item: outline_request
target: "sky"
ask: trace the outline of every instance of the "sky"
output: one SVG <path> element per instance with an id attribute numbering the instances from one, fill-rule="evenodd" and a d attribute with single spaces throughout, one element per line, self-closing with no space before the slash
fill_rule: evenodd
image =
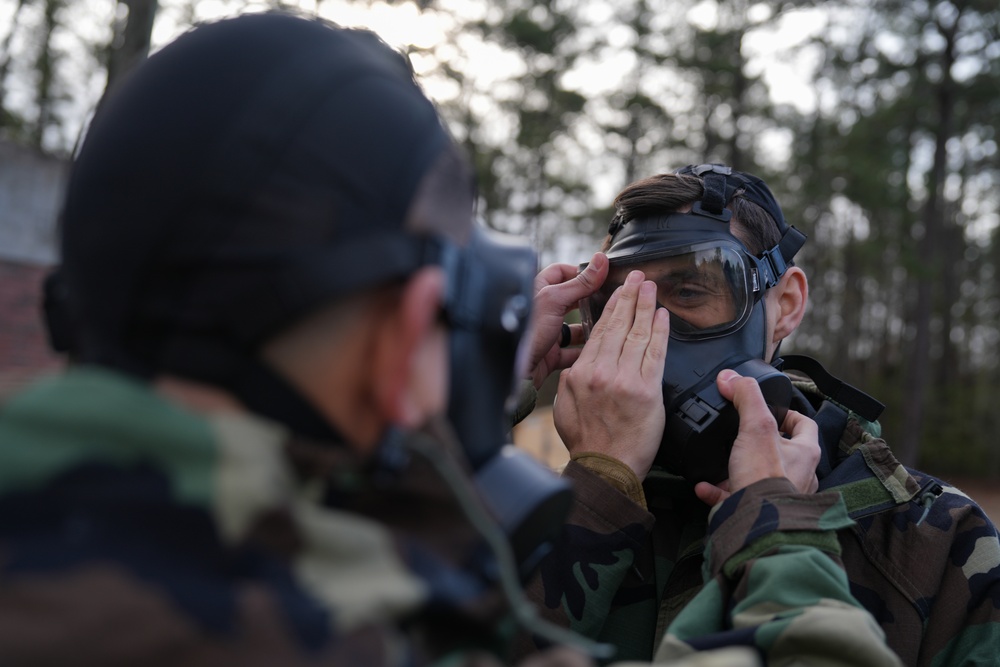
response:
<path id="1" fill-rule="evenodd" d="M 343 25 L 369 27 L 393 46 L 429 48 L 447 41 L 453 22 L 482 17 L 488 4 L 471 0 L 440 0 L 435 4 L 443 11 L 422 13 L 413 2 L 348 2 L 344 0 L 299 0 L 298 4 L 303 11 L 314 12 Z M 72 144 L 103 89 L 103 80 L 91 74 L 93 67 L 88 65 L 85 42 L 98 43 L 108 40 L 115 7 L 115 0 L 72 0 L 65 9 L 74 33 L 58 35 L 57 44 L 68 56 L 64 63 L 72 72 L 70 89 L 65 91 L 66 115 L 71 119 L 66 136 L 49 138 L 51 144 Z M 747 36 L 745 47 L 768 85 L 775 100 L 807 110 L 816 103 L 803 84 L 815 62 L 806 55 L 790 61 L 775 57 L 778 52 L 806 39 L 822 26 L 822 15 L 817 9 L 786 13 L 773 29 L 759 30 Z M 185 10 L 193 5 L 196 20 L 211 20 L 230 15 L 246 3 L 253 9 L 265 9 L 266 2 L 235 2 L 231 0 L 160 0 L 160 10 L 154 27 L 153 49 L 166 44 L 186 29 Z M 477 74 L 485 88 L 502 79 L 519 66 L 516 58 L 492 45 L 465 39 L 460 46 L 466 57 L 477 64 Z M 599 82 L 617 82 L 622 63 L 614 60 L 589 63 L 587 70 L 573 73 L 568 79 L 584 93 L 598 92 Z M 424 76 L 422 81 L 429 96 L 439 101 L 458 94 L 452 82 Z M 705 0 L 693 5 L 687 16 L 691 22 L 710 25 L 714 19 L 713 1 Z M 0 0 L 0 40 L 9 33 L 16 0 Z M 23 80 L 15 79 L 6 99 L 15 107 L 27 105 L 28 97 Z M 436 66 L 429 58 L 416 56 L 413 62 L 418 75 L 425 75 Z M 30 3 L 24 13 L 24 22 L 38 21 L 41 3 Z M 613 12 L 614 0 L 594 3 L 592 13 Z M 30 53 L 29 46 L 16 39 L 11 49 L 15 54 Z"/>
<path id="2" fill-rule="evenodd" d="M 474 0 L 436 0 L 437 11 L 421 12 L 413 2 L 325 0 L 298 0 L 299 8 L 343 25 L 369 27 L 394 47 L 434 48 L 438 54 L 455 54 L 474 64 L 478 90 L 491 90 L 524 65 L 515 54 L 471 36 L 454 38 L 454 25 L 485 17 L 490 3 Z M 77 145 L 105 85 L 102 75 L 87 52 L 87 45 L 109 42 L 116 0 L 70 0 L 64 10 L 70 30 L 57 35 L 56 46 L 67 55 L 63 64 L 71 72 L 60 111 L 68 121 L 61 135 L 54 131 L 44 139 L 48 148 L 65 150 Z M 815 61 L 807 51 L 794 59 L 780 58 L 778 54 L 815 34 L 824 24 L 821 10 L 791 11 L 772 23 L 761 4 L 752 18 L 771 26 L 748 33 L 744 41 L 753 75 L 760 74 L 769 87 L 774 100 L 807 111 L 816 105 L 811 87 L 805 85 Z M 267 9 L 267 2 L 232 0 L 161 0 L 152 38 L 154 51 L 179 36 L 193 20 L 206 22 L 243 11 Z M 565 74 L 564 84 L 589 97 L 620 85 L 622 68 L 628 66 L 628 52 L 617 58 L 590 58 L 585 65 Z M 432 56 L 412 51 L 411 61 L 427 93 L 434 100 L 442 103 L 463 93 L 452 80 L 432 75 L 437 65 Z M 566 235 L 551 256 L 554 260 L 577 261 L 593 243 L 592 237 L 578 239 Z M 715 0 L 702 0 L 691 5 L 686 19 L 709 28 L 715 20 Z M 594 200 L 610 202 L 620 185 L 620 174 L 594 177 Z M 8 104 L 27 110 L 30 98 L 27 78 L 15 77 L 6 98 Z M 590 20 L 597 26 L 615 13 L 614 0 L 596 1 L 585 6 Z M 789 149 L 789 138 L 778 130 L 765 138 L 769 154 L 781 161 Z M 12 13 L 18 0 L 0 0 L 0 41 L 10 32 Z M 24 11 L 22 23 L 40 22 L 41 2 L 33 2 Z M 516 130 L 498 119 L 490 128 L 497 136 Z M 16 54 L 32 53 L 31 45 L 15 40 L 11 50 Z M 21 57 L 14 65 L 28 72 L 32 66 Z"/>

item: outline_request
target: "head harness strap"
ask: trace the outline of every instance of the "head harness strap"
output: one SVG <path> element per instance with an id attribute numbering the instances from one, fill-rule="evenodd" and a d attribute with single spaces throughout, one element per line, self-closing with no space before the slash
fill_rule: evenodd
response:
<path id="1" fill-rule="evenodd" d="M 787 223 L 779 205 L 768 187 L 760 178 L 718 163 L 689 165 L 679 169 L 674 173 L 681 175 L 693 175 L 702 179 L 704 191 L 702 199 L 693 203 L 692 213 L 716 219 L 727 224 L 731 219 L 732 212 L 725 207 L 737 194 L 765 210 L 775 222 L 782 237 L 776 246 L 762 253 L 763 265 L 763 281 L 766 289 L 774 286 L 784 273 L 795 255 L 805 242 L 806 236 L 801 232 Z M 610 223 L 608 232 L 612 238 L 618 234 L 626 223 L 617 216 Z"/>
<path id="2" fill-rule="evenodd" d="M 731 168 L 718 165 L 702 165 L 695 169 L 695 174 L 703 177 L 704 193 L 700 205 L 701 209 L 714 215 L 722 215 L 727 203 L 735 192 L 734 188 L 728 186 L 727 178 L 732 172 Z"/>
<path id="3" fill-rule="evenodd" d="M 777 283 L 806 239 L 804 234 L 787 223 L 780 207 L 767 185 L 758 177 L 743 172 L 735 171 L 730 167 L 712 162 L 711 164 L 689 165 L 678 170 L 674 173 L 694 175 L 702 178 L 704 185 L 704 194 L 701 202 L 696 202 L 693 208 L 697 212 L 701 209 L 713 215 L 720 214 L 719 200 L 721 196 L 723 208 L 737 194 L 759 206 L 774 220 L 781 234 L 781 239 L 777 245 L 763 253 L 764 265 L 764 282 L 767 289 Z"/>

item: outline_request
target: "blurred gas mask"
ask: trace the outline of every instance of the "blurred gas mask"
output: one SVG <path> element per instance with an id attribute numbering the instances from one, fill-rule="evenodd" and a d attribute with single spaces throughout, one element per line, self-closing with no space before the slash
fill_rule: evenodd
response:
<path id="1" fill-rule="evenodd" d="M 527 246 L 507 241 L 476 226 L 468 245 L 445 253 L 443 264 L 449 277 L 445 308 L 450 327 L 451 384 L 448 417 L 475 473 L 475 485 L 507 535 L 522 575 L 529 573 L 549 549 L 567 516 L 573 499 L 568 483 L 508 442 L 508 414 L 522 378 L 526 376 L 529 321 L 537 263 L 536 254 Z"/>
<path id="2" fill-rule="evenodd" d="M 679 172 L 704 175 L 706 195 L 689 213 L 678 213 L 629 221 L 626 225 L 610 230 L 613 241 L 607 253 L 610 266 L 609 275 L 601 289 L 580 304 L 585 331 L 589 331 L 601 315 L 610 296 L 632 270 L 640 270 L 657 285 L 657 304 L 670 312 L 670 341 L 662 383 L 667 425 L 654 463 L 691 481 L 718 482 L 727 478 L 729 454 L 740 424 L 735 407 L 718 393 L 715 376 L 725 367 L 756 380 L 779 426 L 783 421 L 791 399 L 791 382 L 780 370 L 780 358 L 772 365 L 763 360 L 766 350 L 766 290 L 776 284 L 806 237 L 786 224 L 768 189 L 757 178 L 716 165 L 704 165 Z M 729 230 L 731 212 L 724 207 L 738 188 L 748 200 L 758 203 L 776 219 L 784 235 L 781 242 L 758 259 Z"/>

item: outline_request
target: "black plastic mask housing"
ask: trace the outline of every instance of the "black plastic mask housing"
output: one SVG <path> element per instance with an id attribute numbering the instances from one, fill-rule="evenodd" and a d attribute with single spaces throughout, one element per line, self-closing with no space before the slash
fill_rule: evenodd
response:
<path id="1" fill-rule="evenodd" d="M 509 445 L 507 407 L 524 374 L 524 363 L 537 260 L 534 250 L 476 227 L 467 246 L 445 254 L 443 265 L 449 277 L 445 308 L 451 328 L 451 378 L 449 418 L 475 472 L 477 488 L 507 534 L 523 575 L 532 571 L 540 558 L 549 550 L 569 512 L 572 496 L 568 483 L 538 463 L 527 454 Z"/>

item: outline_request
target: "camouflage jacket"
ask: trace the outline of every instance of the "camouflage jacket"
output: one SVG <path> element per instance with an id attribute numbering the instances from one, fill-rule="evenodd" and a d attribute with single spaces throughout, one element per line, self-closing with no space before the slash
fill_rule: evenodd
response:
<path id="1" fill-rule="evenodd" d="M 79 369 L 40 383 L 11 399 L 0 411 L 0 665 L 350 665 L 494 665 L 498 628 L 508 627 L 506 609 L 489 578 L 476 571 L 483 546 L 435 470 L 415 456 L 378 472 L 343 448 L 296 439 L 275 425 L 241 413 L 195 414 L 166 401 L 141 384 L 106 371 Z"/>
<path id="2" fill-rule="evenodd" d="M 780 504 L 758 494 L 736 500 L 748 509 L 732 508 L 732 497 L 710 515 L 686 481 L 654 469 L 642 483 L 648 511 L 580 463 L 571 462 L 563 473 L 575 481 L 578 499 L 562 548 L 548 557 L 530 590 L 550 620 L 617 645 L 624 657 L 648 661 L 660 645 L 662 657 L 670 646 L 754 645 L 773 663 L 782 662 L 774 647 L 797 646 L 820 664 L 883 664 L 878 635 L 863 630 L 868 615 L 851 605 L 862 604 L 884 631 L 886 641 L 906 665 L 996 665 L 1000 634 L 1000 549 L 995 528 L 977 505 L 958 490 L 927 475 L 902 468 L 878 433 L 878 428 L 821 396 L 811 382 L 796 379 L 796 408 L 819 422 L 824 457 L 819 469 L 821 492 L 813 496 L 791 494 Z M 833 520 L 831 496 L 842 498 L 847 515 Z M 823 619 L 832 600 L 841 615 L 827 617 L 819 629 L 809 618 Z M 745 511 L 759 519 L 728 525 Z M 799 513 L 794 521 L 785 517 L 792 509 Z"/>

